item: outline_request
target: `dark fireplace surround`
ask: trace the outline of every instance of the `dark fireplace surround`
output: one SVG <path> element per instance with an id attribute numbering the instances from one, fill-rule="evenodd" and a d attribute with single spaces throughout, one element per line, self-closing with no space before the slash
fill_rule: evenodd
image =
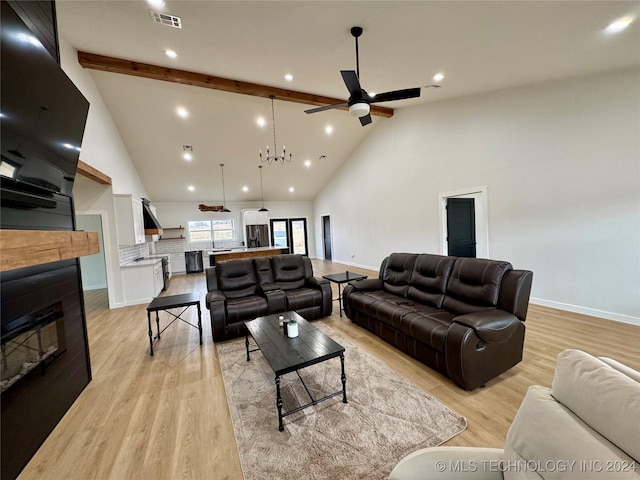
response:
<path id="1" fill-rule="evenodd" d="M 1 314 L 0 370 L 1 438 L 0 477 L 4 480 L 15 479 L 91 380 L 91 372 L 79 259 L 74 258 L 5 271 L 0 274 Z M 73 200 L 70 191 L 74 175 L 66 175 L 66 188 L 53 191 L 27 185 L 23 182 L 1 176 L 0 227 L 7 232 L 13 230 L 75 231 Z M 15 14 L 36 35 L 54 59 L 58 60 L 54 1 L 2 1 L 2 23 L 15 22 Z M 76 117 L 76 124 L 84 128 L 86 110 L 83 118 Z M 2 161 L 10 163 L 12 157 L 3 150 Z M 10 68 L 3 57 L 3 78 Z M 83 131 L 79 132 L 78 145 L 81 141 Z M 30 157 L 27 151 L 24 157 L 28 161 Z M 43 155 L 45 167 L 48 160 Z M 41 183 L 45 188 L 51 184 Z"/>

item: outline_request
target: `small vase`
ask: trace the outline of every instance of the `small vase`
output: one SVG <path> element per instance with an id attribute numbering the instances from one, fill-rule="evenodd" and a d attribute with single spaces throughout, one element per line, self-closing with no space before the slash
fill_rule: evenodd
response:
<path id="1" fill-rule="evenodd" d="M 289 338 L 294 338 L 298 336 L 298 325 L 296 321 L 292 320 L 288 322 L 287 327 L 287 334 Z"/>

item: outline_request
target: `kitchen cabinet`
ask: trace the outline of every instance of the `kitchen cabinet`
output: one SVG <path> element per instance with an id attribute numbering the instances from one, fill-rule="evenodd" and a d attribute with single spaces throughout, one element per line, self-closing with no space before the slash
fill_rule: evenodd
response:
<path id="1" fill-rule="evenodd" d="M 268 212 L 262 212 L 255 210 L 243 210 L 243 225 L 264 225 L 269 223 Z"/>
<path id="2" fill-rule="evenodd" d="M 124 294 L 124 303 L 128 306 L 148 303 L 161 293 L 164 283 L 161 259 L 151 262 L 146 262 L 143 264 L 132 264 L 121 268 Z"/>
<path id="3" fill-rule="evenodd" d="M 142 200 L 132 195 L 127 195 L 115 194 L 114 199 L 118 245 L 132 245 L 146 243 L 145 235 Z"/>
<path id="4" fill-rule="evenodd" d="M 170 254 L 170 266 L 172 273 L 186 273 L 186 267 L 185 256 L 183 252 L 179 253 L 174 253 Z"/>

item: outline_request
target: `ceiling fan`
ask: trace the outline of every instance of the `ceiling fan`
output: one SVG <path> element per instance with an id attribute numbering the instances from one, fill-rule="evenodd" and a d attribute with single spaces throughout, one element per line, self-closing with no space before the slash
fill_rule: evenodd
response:
<path id="1" fill-rule="evenodd" d="M 348 106 L 351 115 L 359 117 L 362 126 L 366 126 L 372 122 L 370 111 L 370 104 L 414 98 L 420 96 L 421 90 L 419 87 L 392 91 L 371 95 L 362 88 L 359 81 L 360 74 L 359 69 L 359 61 L 358 38 L 362 35 L 363 27 L 355 26 L 351 28 L 351 33 L 355 40 L 356 62 L 356 71 L 350 70 L 341 70 L 341 74 L 349 92 L 350 96 L 347 102 L 329 105 L 311 109 L 304 111 L 308 114 L 336 108 Z"/>

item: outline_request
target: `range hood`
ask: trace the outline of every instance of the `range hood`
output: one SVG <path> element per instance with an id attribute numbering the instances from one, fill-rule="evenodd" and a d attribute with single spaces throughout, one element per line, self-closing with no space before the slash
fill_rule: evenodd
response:
<path id="1" fill-rule="evenodd" d="M 150 206 L 150 202 L 148 199 L 142 198 L 145 235 L 161 235 L 163 232 L 162 228 L 159 222 L 151 210 Z"/>

